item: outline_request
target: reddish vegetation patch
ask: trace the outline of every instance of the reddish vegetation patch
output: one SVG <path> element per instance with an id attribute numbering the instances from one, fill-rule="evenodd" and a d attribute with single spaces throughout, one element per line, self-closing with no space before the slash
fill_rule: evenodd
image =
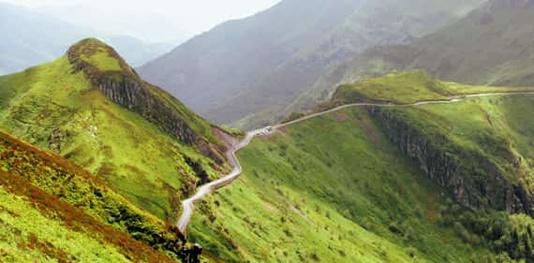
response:
<path id="1" fill-rule="evenodd" d="M 47 242 L 46 243 L 39 240 L 36 236 L 32 234 L 27 241 L 23 242 L 24 243 L 19 244 L 19 247 L 24 249 L 31 250 L 38 250 L 42 252 L 52 259 L 57 259 L 59 263 L 63 263 L 72 262 L 75 258 L 64 251 L 55 247 L 51 244 Z"/>
<path id="2" fill-rule="evenodd" d="M 0 129 L 0 140 L 6 141 L 5 145 L 12 145 L 12 151 L 20 150 L 32 155 L 46 163 L 51 164 L 49 165 L 60 168 L 67 173 L 72 174 L 83 177 L 88 181 L 104 187 L 107 185 L 99 178 L 94 176 L 82 168 L 63 158 L 57 155 L 48 153 L 40 150 L 31 145 L 19 140 L 4 132 Z M 0 153 L 1 158 L 5 153 Z"/>
<path id="3" fill-rule="evenodd" d="M 155 261 L 172 262 L 172 259 L 157 250 L 165 250 L 181 258 L 191 256 L 190 249 L 186 246 L 184 236 L 173 226 L 164 226 L 152 221 L 144 215 L 138 213 L 134 207 L 111 190 L 98 178 L 81 168 L 54 154 L 46 153 L 7 134 L 0 132 L 0 168 L 0 185 L 5 185 L 6 189 L 18 195 L 27 196 L 38 208 L 53 215 L 57 214 L 72 229 L 92 233 L 102 233 L 103 239 L 123 249 L 127 255 L 139 261 Z"/>
<path id="4" fill-rule="evenodd" d="M 36 208 L 40 209 L 43 213 L 55 218 L 59 218 L 64 222 L 66 226 L 75 231 L 88 232 L 95 234 L 99 234 L 106 242 L 115 246 L 123 251 L 127 257 L 129 257 L 134 261 L 163 262 L 174 262 L 172 259 L 160 253 L 149 246 L 141 242 L 133 240 L 130 236 L 111 227 L 103 224 L 91 216 L 85 214 L 81 209 L 76 208 L 54 196 L 47 193 L 28 182 L 25 178 L 0 171 L 0 184 L 8 191 L 14 194 L 27 197 L 33 204 Z M 59 251 L 49 250 L 52 252 L 61 254 Z"/>

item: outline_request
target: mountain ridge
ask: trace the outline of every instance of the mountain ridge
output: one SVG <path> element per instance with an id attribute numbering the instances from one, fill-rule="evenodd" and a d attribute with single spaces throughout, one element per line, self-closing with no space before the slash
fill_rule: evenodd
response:
<path id="1" fill-rule="evenodd" d="M 109 99 L 139 114 L 179 140 L 190 146 L 196 146 L 204 153 L 222 164 L 224 160 L 222 150 L 210 147 L 210 143 L 218 144 L 209 127 L 204 127 L 203 120 L 169 95 L 144 81 L 139 77 L 133 68 L 129 67 L 113 48 L 96 39 L 84 39 L 73 45 L 67 52 L 67 56 L 74 69 L 74 73 L 81 71 L 85 73 L 94 86 L 98 87 Z M 91 63 L 91 57 L 99 55 L 99 52 L 105 52 L 104 56 L 108 56 L 112 59 L 108 63 L 113 64 L 113 59 L 118 63 L 109 71 L 104 66 Z M 203 138 L 196 135 L 202 132 L 210 138 Z M 183 116 L 194 116 L 186 122 Z M 180 115 L 175 113 L 180 111 Z"/>
<path id="2" fill-rule="evenodd" d="M 369 75 L 374 76 L 393 70 L 401 70 L 421 69 L 440 79 L 465 83 L 504 86 L 528 86 L 534 85 L 534 77 L 531 66 L 534 56 L 534 47 L 528 37 L 534 30 L 532 24 L 528 22 L 534 11 L 534 3 L 529 0 L 492 0 L 475 9 L 465 17 L 453 24 L 417 40 L 410 44 L 387 46 L 370 49 L 364 52 L 358 60 L 353 60 L 337 69 L 342 72 L 341 77 L 337 75 L 337 81 L 350 82 Z"/>
<path id="3" fill-rule="evenodd" d="M 16 74 L 0 77 L 0 125 L 10 133 L 42 149 L 52 151 L 80 165 L 106 181 L 113 190 L 123 195 L 140 207 L 167 221 L 175 221 L 180 209 L 180 200 L 189 197 L 198 185 L 217 178 L 228 169 L 223 153 L 226 147 L 215 134 L 222 131 L 189 110 L 179 101 L 160 89 L 140 79 L 132 68 L 107 44 L 95 39 L 87 39 L 74 45 L 67 54 L 54 61 Z"/>
<path id="4" fill-rule="evenodd" d="M 293 102 L 297 97 L 317 84 L 318 78 L 323 72 L 352 56 L 372 46 L 407 42 L 449 23 L 478 4 L 481 0 L 451 2 L 410 0 L 381 2 L 362 0 L 327 1 L 323 0 L 305 1 L 285 0 L 270 9 L 252 17 L 223 24 L 179 46 L 169 53 L 138 68 L 140 74 L 146 79 L 166 89 L 200 114 L 217 123 L 233 124 L 248 117 L 243 123 L 248 122 L 247 128 L 263 126 L 278 121 L 291 111 Z M 310 99 L 305 99 L 305 103 L 310 103 Z M 312 91 L 319 94 L 323 91 Z"/>

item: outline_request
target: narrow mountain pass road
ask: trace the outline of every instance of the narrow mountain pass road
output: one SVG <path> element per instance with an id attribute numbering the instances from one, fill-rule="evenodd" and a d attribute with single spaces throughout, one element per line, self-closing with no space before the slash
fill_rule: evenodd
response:
<path id="1" fill-rule="evenodd" d="M 194 210 L 194 203 L 199 200 L 203 199 L 207 195 L 224 186 L 229 184 L 239 177 L 242 171 L 242 168 L 237 158 L 236 153 L 240 150 L 248 145 L 255 136 L 267 134 L 271 131 L 267 127 L 253 131 L 247 132 L 245 138 L 239 142 L 230 146 L 226 153 L 226 157 L 233 169 L 229 174 L 219 179 L 203 185 L 197 189 L 197 191 L 194 196 L 182 202 L 183 212 L 177 224 L 178 229 L 185 235 Z"/>
<path id="2" fill-rule="evenodd" d="M 245 138 L 239 142 L 231 145 L 226 153 L 226 156 L 233 169 L 229 174 L 219 179 L 206 184 L 199 187 L 195 195 L 187 199 L 182 202 L 183 212 L 177 224 L 178 229 L 185 235 L 194 211 L 194 203 L 202 199 L 207 195 L 231 183 L 241 175 L 242 171 L 241 165 L 236 155 L 238 151 L 249 145 L 253 138 L 257 136 L 264 136 L 273 133 L 278 129 L 281 128 L 344 109 L 352 107 L 374 106 L 379 107 L 409 107 L 436 104 L 448 104 L 460 102 L 472 98 L 499 96 L 530 95 L 534 95 L 534 89 L 531 91 L 514 92 L 504 93 L 485 93 L 451 96 L 446 99 L 436 100 L 419 101 L 414 103 L 405 104 L 383 103 L 353 103 L 340 106 L 320 112 L 314 113 L 292 121 L 247 132 Z"/>

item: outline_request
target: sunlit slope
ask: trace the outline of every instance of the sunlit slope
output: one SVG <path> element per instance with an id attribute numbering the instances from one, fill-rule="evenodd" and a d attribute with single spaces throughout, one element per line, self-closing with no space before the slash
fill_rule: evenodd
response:
<path id="1" fill-rule="evenodd" d="M 392 74 L 343 86 L 337 91 L 332 105 L 369 101 L 387 103 L 409 104 L 420 101 L 449 100 L 451 96 L 461 99 L 467 94 L 514 93 L 501 97 L 468 98 L 461 102 L 453 100 L 450 104 L 395 107 L 353 107 L 285 127 L 270 137 L 258 139 L 238 154 L 244 168 L 244 176 L 199 206 L 202 216 L 196 217 L 191 232 L 192 239 L 205 245 L 207 255 L 224 261 L 293 262 L 333 261 L 340 262 L 511 262 L 532 259 L 534 220 L 526 214 L 531 211 L 531 168 L 532 122 L 528 120 L 529 113 L 534 112 L 530 88 L 472 86 L 435 80 L 421 71 Z"/>
<path id="2" fill-rule="evenodd" d="M 170 220 L 175 218 L 180 199 L 191 194 L 197 183 L 218 175 L 217 171 L 223 168 L 222 150 L 212 130 L 212 126 L 186 108 L 178 101 L 158 88 L 142 81 L 132 69 L 109 47 L 97 40 L 89 39 L 75 44 L 65 56 L 51 63 L 30 69 L 20 73 L 0 78 L 0 126 L 19 137 L 46 150 L 54 151 L 86 168 L 106 181 L 116 190 L 140 206 L 159 216 Z"/>
<path id="3" fill-rule="evenodd" d="M 429 178 L 447 191 L 460 206 L 471 210 L 460 212 L 458 208 L 450 210 L 449 215 L 457 223 L 461 222 L 462 227 L 456 227 L 465 239 L 472 243 L 487 242 L 496 252 L 506 252 L 511 257 L 517 259 L 534 259 L 533 235 L 531 230 L 534 222 L 532 218 L 534 200 L 532 147 L 534 138 L 534 132 L 531 114 L 534 110 L 534 95 L 531 88 L 506 88 L 464 85 L 437 81 L 427 77 L 414 82 L 414 73 L 399 73 L 344 86 L 337 93 L 336 100 L 349 102 L 366 101 L 392 101 L 398 103 L 409 103 L 414 101 L 440 99 L 432 94 L 445 94 L 502 93 L 501 96 L 472 97 L 464 100 L 450 103 L 422 105 L 411 107 L 372 107 L 368 110 L 387 136 L 405 155 L 412 159 Z M 411 102 L 408 98 L 423 96 Z M 443 92 L 434 92 L 436 87 Z"/>
<path id="4" fill-rule="evenodd" d="M 423 71 L 411 71 L 407 72 L 395 72 L 374 78 L 366 79 L 349 84 L 340 85 L 333 96 L 333 101 L 338 103 L 375 102 L 389 102 L 399 104 L 406 104 L 415 103 L 421 101 L 444 100 L 454 97 L 460 98 L 465 95 L 496 93 L 509 93 L 534 92 L 534 88 L 522 87 L 475 86 L 458 83 L 441 81 L 434 79 L 429 75 Z"/>
<path id="5" fill-rule="evenodd" d="M 190 249 L 176 229 L 165 225 L 163 221 L 141 210 L 105 185 L 103 181 L 70 162 L 56 155 L 43 152 L 36 148 L 24 143 L 5 133 L 0 132 L 0 225 L 0 244 L 3 252 L 0 256 L 3 262 L 53 261 L 114 262 L 153 262 L 157 261 L 174 262 L 192 253 Z"/>
<path id="6" fill-rule="evenodd" d="M 257 139 L 239 154 L 245 173 L 237 182 L 221 191 L 198 208 L 203 215 L 195 217 L 190 236 L 203 244 L 206 250 L 205 254 L 224 261 L 285 262 L 466 262 L 491 256 L 484 246 L 474 246 L 463 241 L 446 222 L 444 217 L 448 207 L 454 204 L 448 194 L 433 183 L 387 139 L 365 109 L 354 108 L 316 118 L 285 128 L 270 138 Z"/>
<path id="7" fill-rule="evenodd" d="M 377 107 L 369 110 L 393 143 L 399 146 L 405 154 L 417 161 L 426 174 L 455 194 L 456 200 L 467 206 L 478 208 L 491 208 L 513 212 L 532 214 L 533 192 L 531 173 L 530 141 L 534 136 L 531 130 L 532 123 L 527 120 L 529 114 L 534 109 L 532 105 L 534 88 L 507 88 L 464 85 L 439 81 L 432 79 L 422 72 L 408 72 L 391 74 L 342 86 L 338 90 L 334 98 L 339 103 L 366 101 L 378 101 L 405 104 L 421 101 L 448 100 L 452 96 L 459 98 L 467 94 L 476 94 L 499 93 L 508 96 L 493 96 L 469 99 L 450 103 L 423 105 L 412 107 Z"/>

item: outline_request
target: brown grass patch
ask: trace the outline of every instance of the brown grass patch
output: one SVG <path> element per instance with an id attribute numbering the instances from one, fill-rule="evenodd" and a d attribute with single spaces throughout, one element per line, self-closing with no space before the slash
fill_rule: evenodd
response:
<path id="1" fill-rule="evenodd" d="M 16 195 L 27 197 L 35 207 L 52 218 L 59 218 L 64 222 L 66 226 L 75 231 L 95 233 L 108 243 L 117 247 L 126 254 L 125 255 L 134 261 L 163 262 L 175 262 L 175 261 L 141 242 L 134 240 L 127 234 L 117 230 L 112 227 L 101 223 L 93 217 L 85 213 L 81 210 L 34 186 L 25 178 L 0 171 L 0 184 L 9 192 Z M 50 251 L 55 253 L 59 251 Z"/>
<path id="2" fill-rule="evenodd" d="M 43 242 L 40 240 L 36 236 L 32 234 L 27 241 L 19 244 L 19 248 L 30 250 L 38 250 L 42 252 L 52 259 L 57 259 L 59 263 L 64 263 L 73 262 L 74 257 L 66 252 L 53 246 L 53 244 Z"/>

